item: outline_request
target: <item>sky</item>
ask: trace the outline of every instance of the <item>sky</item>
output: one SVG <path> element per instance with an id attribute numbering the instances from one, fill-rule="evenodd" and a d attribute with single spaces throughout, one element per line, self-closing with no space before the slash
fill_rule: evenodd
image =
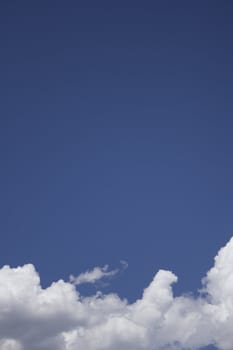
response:
<path id="1" fill-rule="evenodd" d="M 160 350 L 162 346 L 177 350 L 189 347 L 212 350 L 213 334 L 217 334 L 214 342 L 219 350 L 232 350 L 233 340 L 227 329 L 224 336 L 221 326 L 214 330 L 209 327 L 202 336 L 198 333 L 185 340 L 178 333 L 176 338 L 165 341 L 164 334 L 151 330 L 150 326 L 161 327 L 158 311 L 168 320 L 180 319 L 177 309 L 181 306 L 182 313 L 199 320 L 204 330 L 206 322 L 215 312 L 206 311 L 211 303 L 220 309 L 216 323 L 225 322 L 220 310 L 227 309 L 231 320 L 233 316 L 232 296 L 226 306 L 222 300 L 229 300 L 224 293 L 232 291 L 233 279 L 230 267 L 231 262 L 233 225 L 233 156 L 232 126 L 233 60 L 233 5 L 231 1 L 106 1 L 42 0 L 38 2 L 26 1 L 2 0 L 0 6 L 1 51 L 0 60 L 1 123 L 0 134 L 0 206 L 1 211 L 0 280 L 0 305 L 13 305 L 6 317 L 0 313 L 0 323 L 7 319 L 0 334 L 0 344 L 2 350 L 66 350 L 85 349 Z M 137 320 L 147 297 L 148 285 L 158 298 L 149 309 L 156 309 L 150 319 Z M 42 310 L 36 315 L 35 305 L 54 299 L 55 305 L 50 305 L 57 317 Z M 32 317 L 36 330 L 29 340 L 22 338 L 20 324 L 28 328 Z M 50 336 L 45 334 L 46 329 L 38 320 L 48 321 L 49 317 L 54 321 Z M 16 304 L 23 296 L 34 305 L 33 311 Z M 67 305 L 67 325 L 59 321 L 65 311 L 58 309 L 64 301 Z M 221 279 L 229 281 L 220 291 L 221 297 L 215 295 Z M 111 315 L 116 313 L 120 318 L 118 326 L 111 324 Z M 173 326 L 172 320 L 163 330 L 168 338 Z M 211 272 L 218 263 L 222 266 L 217 277 Z M 84 315 L 81 323 L 71 308 Z M 126 324 L 129 320 L 143 328 L 135 330 L 134 326 Z M 169 306 L 163 306 L 163 295 L 167 295 Z M 171 296 L 170 286 L 175 280 L 179 277 Z M 79 294 L 83 296 L 77 306 L 74 300 Z M 63 343 L 54 338 L 56 333 L 63 337 Z M 102 335 L 106 341 L 95 338 L 95 332 Z M 96 303 L 97 316 L 90 316 Z M 209 298 L 198 291 L 204 287 Z M 120 333 L 111 335 L 111 329 L 118 329 Z M 81 333 L 71 335 L 75 328 Z M 180 329 L 186 329 L 181 319 Z M 225 247 L 222 254 L 218 253 L 221 247 Z M 60 299 L 65 292 L 67 299 Z M 221 257 L 214 262 L 215 255 Z M 193 316 L 195 308 L 199 313 Z"/>

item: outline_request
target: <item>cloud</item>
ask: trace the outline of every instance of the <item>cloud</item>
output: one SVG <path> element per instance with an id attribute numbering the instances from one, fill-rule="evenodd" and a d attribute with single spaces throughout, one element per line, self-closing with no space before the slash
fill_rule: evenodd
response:
<path id="1" fill-rule="evenodd" d="M 95 283 L 99 280 L 104 278 L 108 278 L 112 277 L 118 273 L 119 271 L 118 269 L 109 271 L 109 269 L 108 265 L 103 266 L 105 267 L 96 267 L 92 270 L 89 270 L 85 272 L 80 274 L 79 276 L 75 277 L 72 274 L 70 277 L 70 282 L 78 286 L 78 285 L 86 283 Z"/>
<path id="2" fill-rule="evenodd" d="M 128 268 L 128 264 L 126 261 L 122 260 L 120 262 L 122 267 L 114 270 L 109 270 L 109 266 L 107 264 L 103 267 L 96 267 L 83 273 L 76 277 L 72 275 L 70 275 L 69 279 L 70 283 L 72 283 L 77 286 L 82 284 L 89 283 L 93 284 L 102 279 L 110 278 L 114 276 L 120 272 L 121 271 L 123 271 Z"/>
<path id="3" fill-rule="evenodd" d="M 199 349 L 213 343 L 219 350 L 233 350 L 233 237 L 225 247 L 221 249 L 215 259 L 214 265 L 203 279 L 203 287 L 199 297 L 183 296 L 174 297 L 172 291 L 172 284 L 177 281 L 177 277 L 170 271 L 160 270 L 149 285 L 144 290 L 141 298 L 132 304 L 114 294 L 103 294 L 99 292 L 90 297 L 82 296 L 76 289 L 75 284 L 94 281 L 113 271 L 109 271 L 107 267 L 93 269 L 82 274 L 69 283 L 62 280 L 53 283 L 50 287 L 43 289 L 40 284 L 40 278 L 33 265 L 28 264 L 21 267 L 13 268 L 5 265 L 0 271 L 0 350 L 7 350 L 142 350 L 162 350 Z"/>

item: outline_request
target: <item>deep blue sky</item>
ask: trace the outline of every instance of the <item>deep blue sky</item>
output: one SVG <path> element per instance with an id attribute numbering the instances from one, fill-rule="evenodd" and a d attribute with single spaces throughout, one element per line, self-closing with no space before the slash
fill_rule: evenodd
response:
<path id="1" fill-rule="evenodd" d="M 232 236 L 233 220 L 233 163 L 232 159 L 233 149 L 232 133 L 233 91 L 233 6 L 231 1 L 49 1 L 15 1 L 3 0 L 0 5 L 1 49 L 0 65 L 1 115 L 0 147 L 1 151 L 1 214 L 0 229 L 1 235 L 0 264 L 16 265 L 32 262 L 40 272 L 44 286 L 60 277 L 67 278 L 70 273 L 76 274 L 94 266 L 108 263 L 115 268 L 121 259 L 128 260 L 129 269 L 107 287 L 132 300 L 139 296 L 159 268 L 170 268 L 180 277 L 175 292 L 195 291 L 200 285 L 200 279 L 213 262 L 213 258 L 217 251 Z"/>

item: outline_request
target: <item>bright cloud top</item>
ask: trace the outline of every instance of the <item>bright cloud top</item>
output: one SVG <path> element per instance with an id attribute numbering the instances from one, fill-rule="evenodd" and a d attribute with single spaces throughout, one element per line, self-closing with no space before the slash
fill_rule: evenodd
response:
<path id="1" fill-rule="evenodd" d="M 83 297 L 76 291 L 75 284 L 95 281 L 107 274 L 115 271 L 109 271 L 107 267 L 102 268 L 96 268 L 66 282 L 59 280 L 46 289 L 41 288 L 39 276 L 32 264 L 14 268 L 5 265 L 0 271 L 0 350 L 112 350 L 160 350 L 197 349 L 212 344 L 222 350 L 233 350 L 233 237 L 225 247 L 221 249 L 215 259 L 215 264 L 203 280 L 203 292 L 198 299 L 188 296 L 173 297 L 171 285 L 178 280 L 172 272 L 160 270 L 143 293 L 141 299 L 131 304 L 121 299 L 115 294 L 102 295 L 99 291 L 96 295 L 89 297 Z"/>

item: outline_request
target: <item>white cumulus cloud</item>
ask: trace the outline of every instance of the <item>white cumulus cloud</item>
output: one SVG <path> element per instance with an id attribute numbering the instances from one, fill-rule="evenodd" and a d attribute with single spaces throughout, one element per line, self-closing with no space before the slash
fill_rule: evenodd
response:
<path id="1" fill-rule="evenodd" d="M 87 297 L 80 295 L 75 286 L 84 283 L 94 282 L 102 277 L 114 275 L 116 270 L 110 271 L 108 267 L 98 268 L 85 272 L 77 277 L 72 277 L 70 282 L 59 280 L 44 290 L 41 286 L 39 276 L 34 267 L 30 264 L 15 268 L 5 266 L 0 269 L 0 350 L 154 350 L 174 350 L 189 349 L 196 350 L 213 343 L 219 350 L 233 350 L 233 238 L 217 254 L 214 265 L 203 279 L 203 288 L 199 297 L 183 296 L 173 297 L 172 284 L 176 282 L 177 278 L 172 272 L 163 270 L 158 271 L 152 281 L 144 290 L 140 299 L 133 303 L 129 303 L 115 294 L 103 294 L 99 292 L 92 296 Z"/>

